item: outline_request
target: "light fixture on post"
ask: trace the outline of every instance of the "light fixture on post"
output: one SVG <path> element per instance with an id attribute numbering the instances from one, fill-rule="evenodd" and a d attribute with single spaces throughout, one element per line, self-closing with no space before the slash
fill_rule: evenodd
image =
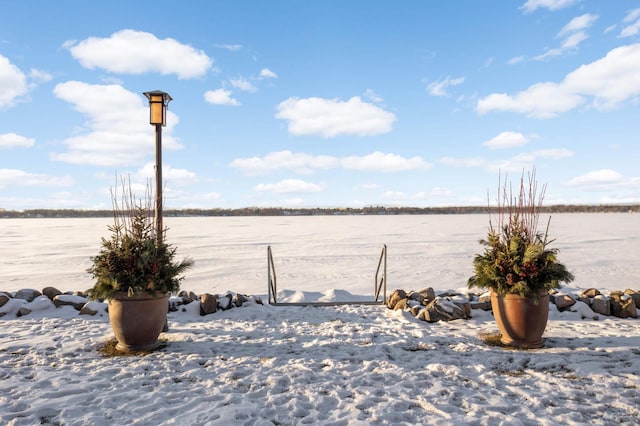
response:
<path id="1" fill-rule="evenodd" d="M 172 99 L 168 93 L 158 90 L 143 93 L 149 102 L 150 112 L 150 124 L 155 126 L 156 143 L 155 144 L 155 228 L 156 232 L 157 246 L 161 245 L 163 238 L 162 207 L 162 127 L 166 125 L 166 113 L 168 108 L 168 104 Z"/>

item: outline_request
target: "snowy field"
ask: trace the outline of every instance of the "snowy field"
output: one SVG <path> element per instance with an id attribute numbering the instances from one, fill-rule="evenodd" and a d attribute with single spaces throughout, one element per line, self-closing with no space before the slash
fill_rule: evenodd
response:
<path id="1" fill-rule="evenodd" d="M 17 425 L 296 424 L 487 424 L 524 425 L 640 424 L 640 320 L 602 317 L 598 320 L 582 319 L 581 312 L 558 312 L 552 305 L 544 349 L 519 352 L 485 344 L 481 336 L 498 332 L 490 313 L 473 311 L 474 319 L 430 324 L 380 306 L 276 307 L 253 304 L 201 318 L 195 303 L 170 314 L 170 331 L 161 335 L 165 348 L 146 356 L 104 358 L 96 348 L 113 338 L 107 316 L 82 317 L 71 307 L 41 310 L 20 318 L 6 316 L 0 319 L 0 425 Z M 169 241 L 197 262 L 182 285 L 187 291 L 216 293 L 235 292 L 267 296 L 267 246 L 272 245 L 281 300 L 340 300 L 372 297 L 373 277 L 383 243 L 388 245 L 388 289 L 464 290 L 472 259 L 487 228 L 487 216 L 375 216 L 236 218 L 165 218 Z M 53 286 L 63 290 L 84 290 L 92 285 L 86 270 L 110 219 L 1 219 L 0 230 L 0 291 Z M 595 287 L 602 290 L 640 288 L 640 214 L 568 214 L 552 216 L 551 231 L 562 260 L 577 277 L 566 291 Z"/>

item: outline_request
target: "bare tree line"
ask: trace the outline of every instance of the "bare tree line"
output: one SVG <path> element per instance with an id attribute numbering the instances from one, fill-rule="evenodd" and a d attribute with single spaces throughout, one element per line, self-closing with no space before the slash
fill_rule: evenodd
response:
<path id="1" fill-rule="evenodd" d="M 164 211 L 163 216 L 168 217 L 223 216 L 304 216 L 327 215 L 419 215 L 442 214 L 482 214 L 493 213 L 495 210 L 486 206 L 415 207 L 367 206 L 359 208 L 294 208 L 272 207 L 248 207 L 232 209 L 213 208 L 209 209 L 169 209 Z M 112 210 L 51 209 L 31 209 L 19 211 L 0 209 L 0 218 L 79 218 L 112 217 Z M 544 206 L 540 209 L 542 213 L 640 213 L 640 204 L 613 204 L 611 205 L 558 205 Z"/>

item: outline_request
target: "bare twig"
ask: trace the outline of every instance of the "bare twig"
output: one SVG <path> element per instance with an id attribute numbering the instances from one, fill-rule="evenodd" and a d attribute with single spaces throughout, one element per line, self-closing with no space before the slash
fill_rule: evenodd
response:
<path id="1" fill-rule="evenodd" d="M 536 177 L 536 171 L 534 167 L 527 175 L 526 181 L 524 169 L 521 176 L 517 193 L 515 193 L 506 173 L 503 180 L 501 172 L 499 175 L 495 219 L 490 215 L 490 232 L 498 235 L 506 242 L 515 232 L 519 232 L 527 239 L 527 243 L 533 243 L 538 234 L 539 219 L 547 186 L 545 183 L 539 189 Z M 493 225 L 494 219 L 497 224 L 497 230 Z"/>
<path id="2" fill-rule="evenodd" d="M 133 220 L 138 210 L 145 210 L 149 225 L 153 223 L 153 196 L 151 188 L 150 181 L 147 181 L 144 196 L 138 198 L 133 190 L 131 183 L 130 176 L 125 177 L 121 176 L 119 186 L 116 177 L 116 185 L 110 189 L 113 211 L 114 223 L 113 230 L 118 238 L 123 234 L 125 235 L 129 234 L 133 228 Z M 150 225 L 150 230 L 155 236 L 155 228 Z M 122 189 L 119 195 L 118 186 Z"/>

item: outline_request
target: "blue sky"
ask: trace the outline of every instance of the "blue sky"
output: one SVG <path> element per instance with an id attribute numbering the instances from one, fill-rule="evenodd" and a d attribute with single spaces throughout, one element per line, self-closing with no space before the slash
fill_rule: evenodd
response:
<path id="1" fill-rule="evenodd" d="M 535 166 L 539 182 L 548 184 L 545 203 L 640 203 L 640 108 L 640 1 L 536 0 L 504 1 L 191 1 L 187 2 L 161 1 L 0 1 L 0 208 L 15 210 L 38 208 L 110 209 L 110 191 L 118 175 L 129 176 L 136 189 L 154 177 L 154 129 L 149 123 L 145 90 L 166 90 L 173 98 L 163 136 L 163 172 L 166 208 L 231 208 L 255 206 L 322 207 L 484 205 L 497 186 L 499 172 L 515 179 Z"/>

